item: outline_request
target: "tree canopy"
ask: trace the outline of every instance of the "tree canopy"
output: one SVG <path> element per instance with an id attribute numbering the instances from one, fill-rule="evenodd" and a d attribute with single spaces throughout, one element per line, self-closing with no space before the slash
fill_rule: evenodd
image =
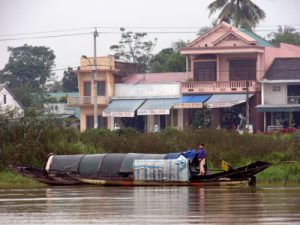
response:
<path id="1" fill-rule="evenodd" d="M 121 37 L 121 39 L 117 45 L 113 45 L 109 48 L 114 51 L 114 57 L 118 60 L 120 60 L 124 62 L 137 63 L 138 67 L 138 71 L 136 72 L 146 72 L 148 69 L 148 65 L 152 55 L 153 48 L 155 47 L 157 39 L 153 41 L 144 41 L 145 37 L 146 39 L 147 33 L 135 33 L 130 31 L 126 31 L 125 28 L 120 28 L 121 32 L 122 32 Z"/>
<path id="2" fill-rule="evenodd" d="M 62 80 L 63 91 L 66 92 L 78 92 L 78 81 L 76 73 L 70 66 L 67 70 L 68 71 L 64 71 L 64 74 Z"/>
<path id="3" fill-rule="evenodd" d="M 215 0 L 207 6 L 210 11 L 209 17 L 217 11 L 221 10 L 218 16 L 218 21 L 220 22 L 224 21 L 233 25 L 237 27 L 242 27 L 250 30 L 257 25 L 260 21 L 264 19 L 266 15 L 264 11 L 258 6 L 250 0 Z"/>
<path id="4" fill-rule="evenodd" d="M 26 45 L 19 47 L 9 47 L 8 50 L 10 52 L 9 61 L 5 66 L 3 73 L 1 77 L 1 81 L 9 82 L 9 87 L 12 88 L 24 86 L 29 87 L 36 89 L 43 88 L 45 84 L 51 77 L 53 75 L 51 71 L 55 64 L 54 62 L 55 58 L 54 52 L 50 49 L 42 46 L 39 47 L 33 46 Z"/>
<path id="5" fill-rule="evenodd" d="M 150 61 L 150 68 L 151 72 L 181 72 L 185 71 L 186 67 L 185 62 L 185 57 L 181 55 L 180 54 L 180 48 L 181 48 L 187 45 L 184 41 L 181 40 L 174 43 L 173 43 L 172 47 L 163 49 L 158 53 L 153 56 Z"/>
<path id="6" fill-rule="evenodd" d="M 26 45 L 19 47 L 9 47 L 8 50 L 10 53 L 9 60 L 0 75 L 0 82 L 4 83 L 4 81 L 22 103 L 26 107 L 33 104 L 38 103 L 33 98 L 32 92 L 33 94 L 34 92 L 36 96 L 44 90 L 46 82 L 53 76 L 52 70 L 54 66 L 55 55 L 53 51 L 47 47 L 41 46 L 37 47 L 24 44 Z"/>
<path id="7" fill-rule="evenodd" d="M 294 27 L 290 26 L 279 26 L 277 32 L 273 32 L 268 35 L 272 44 L 277 45 L 282 42 L 285 43 L 296 45 L 300 45 L 300 33 L 298 32 L 296 32 L 296 30 Z"/>

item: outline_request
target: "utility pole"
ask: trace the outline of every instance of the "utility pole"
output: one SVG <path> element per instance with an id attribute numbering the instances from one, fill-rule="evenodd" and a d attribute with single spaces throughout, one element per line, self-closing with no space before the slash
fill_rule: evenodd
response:
<path id="1" fill-rule="evenodd" d="M 94 127 L 95 129 L 98 128 L 98 115 L 97 110 L 98 106 L 97 101 L 97 79 L 96 81 L 97 73 L 97 62 L 96 45 L 96 39 L 99 35 L 96 28 L 93 34 L 94 40 L 94 55 L 93 72 L 92 76 L 93 80 L 93 85 L 94 91 L 93 89 L 93 94 L 94 100 L 93 98 L 94 110 Z"/>
<path id="2" fill-rule="evenodd" d="M 246 125 L 245 129 L 246 133 L 249 133 L 249 82 L 247 79 L 246 84 Z"/>

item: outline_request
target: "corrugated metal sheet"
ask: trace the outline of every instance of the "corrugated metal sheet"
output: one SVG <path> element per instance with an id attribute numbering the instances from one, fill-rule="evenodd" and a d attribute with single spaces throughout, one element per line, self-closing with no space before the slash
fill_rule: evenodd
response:
<path id="1" fill-rule="evenodd" d="M 212 95 L 205 103 L 205 105 L 209 108 L 219 108 L 232 107 L 232 106 L 246 102 L 246 94 L 220 94 L 215 94 L 217 95 Z M 253 94 L 249 94 L 249 98 L 253 96 Z"/>
<path id="2" fill-rule="evenodd" d="M 113 100 L 112 103 L 110 103 L 108 107 L 105 108 L 103 112 L 103 116 L 108 117 L 134 117 L 136 109 L 142 105 L 140 104 L 143 104 L 145 100 L 133 100 L 124 99 L 120 100 Z"/>
<path id="3" fill-rule="evenodd" d="M 85 155 L 82 159 L 80 163 L 79 170 L 79 175 L 83 177 L 98 177 L 100 173 L 100 169 L 101 165 L 103 159 L 106 154 L 93 154 L 91 155 Z"/>
<path id="4" fill-rule="evenodd" d="M 170 110 L 173 106 L 178 100 L 179 99 L 148 99 L 150 100 L 146 100 L 146 101 L 137 111 L 137 115 L 168 115 L 170 114 Z"/>
<path id="5" fill-rule="evenodd" d="M 291 104 L 285 105 L 279 104 L 277 105 L 259 105 L 255 107 L 259 112 L 299 112 L 300 110 L 300 105 L 298 104 L 295 105 Z"/>
<path id="6" fill-rule="evenodd" d="M 137 181 L 174 181 L 185 182 L 189 181 L 189 173 L 188 160 L 181 156 L 180 158 L 172 160 L 135 160 L 133 165 L 134 173 L 134 180 Z"/>

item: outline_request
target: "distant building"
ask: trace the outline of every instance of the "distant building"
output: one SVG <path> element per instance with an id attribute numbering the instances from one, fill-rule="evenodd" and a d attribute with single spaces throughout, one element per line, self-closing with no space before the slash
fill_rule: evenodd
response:
<path id="1" fill-rule="evenodd" d="M 52 100 L 52 102 L 54 97 L 56 100 L 56 102 L 46 103 L 44 105 L 45 114 L 52 115 L 62 120 L 65 125 L 71 126 L 75 128 L 80 129 L 80 109 L 77 107 L 71 107 L 67 105 L 67 103 L 60 102 L 63 98 L 67 99 L 69 97 L 73 97 L 78 96 L 78 93 L 74 92 L 68 93 L 60 92 L 56 92 L 58 93 L 47 93 Z"/>

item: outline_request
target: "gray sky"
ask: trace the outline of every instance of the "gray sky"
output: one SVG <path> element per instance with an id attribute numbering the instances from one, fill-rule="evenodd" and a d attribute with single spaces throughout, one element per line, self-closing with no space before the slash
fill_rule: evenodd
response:
<path id="1" fill-rule="evenodd" d="M 6 47 L 17 47 L 26 44 L 34 46 L 45 46 L 53 49 L 56 56 L 56 76 L 61 78 L 64 69 L 69 66 L 74 67 L 78 66 L 81 55 L 93 56 L 93 34 L 94 27 L 99 27 L 100 36 L 97 40 L 97 56 L 112 54 L 109 48 L 112 44 L 117 44 L 120 38 L 119 27 L 131 27 L 127 29 L 136 32 L 149 32 L 148 39 L 159 38 L 154 52 L 170 46 L 175 41 L 181 39 L 185 41 L 194 39 L 197 31 L 204 26 L 211 25 L 212 20 L 218 15 L 208 18 L 207 5 L 214 0 L 107 0 L 0 0 L 0 70 L 8 61 L 9 54 Z M 252 0 L 266 12 L 266 19 L 258 25 L 256 32 L 262 36 L 277 30 L 278 25 L 292 25 L 300 32 L 300 0 Z M 176 33 L 161 33 L 167 31 Z M 60 35 L 60 37 L 48 37 Z"/>

